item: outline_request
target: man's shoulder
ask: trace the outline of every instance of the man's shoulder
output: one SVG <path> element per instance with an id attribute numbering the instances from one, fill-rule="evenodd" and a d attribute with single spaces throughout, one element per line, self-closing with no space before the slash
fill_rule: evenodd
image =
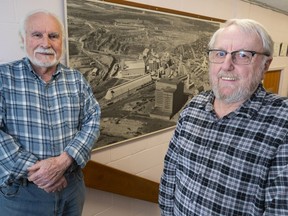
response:
<path id="1" fill-rule="evenodd" d="M 9 77 L 14 75 L 12 74 L 18 74 L 19 71 L 22 71 L 29 67 L 26 66 L 27 64 L 24 59 L 20 59 L 18 60 L 17 60 L 1 64 L 0 65 L 0 73 L 2 77 L 4 76 L 8 76 Z"/>
<path id="2" fill-rule="evenodd" d="M 209 91 L 205 91 L 201 92 L 197 95 L 193 97 L 192 98 L 187 104 L 182 113 L 184 115 L 190 112 L 192 111 L 190 110 L 204 110 L 207 105 L 208 104 L 209 104 L 212 99 L 213 101 L 213 94 L 210 89 Z"/>
<path id="3" fill-rule="evenodd" d="M 288 123 L 288 99 L 275 94 L 269 93 L 267 93 L 262 102 L 260 105 L 258 112 L 257 110 L 258 118 L 261 119 L 267 119 L 264 121 L 269 121 L 271 125 L 272 126 L 276 128 L 276 125 L 280 126 L 287 125 Z"/>
<path id="4" fill-rule="evenodd" d="M 69 67 L 61 63 L 58 64 L 58 69 L 56 70 L 60 70 L 65 73 L 68 74 L 78 75 L 82 75 L 82 74 L 79 70 L 75 68 Z"/>
<path id="5" fill-rule="evenodd" d="M 17 66 L 24 64 L 25 64 L 25 60 L 23 59 L 20 59 L 16 60 L 0 64 L 0 68 L 14 67 Z"/>
<path id="6" fill-rule="evenodd" d="M 277 107 L 282 107 L 288 109 L 288 99 L 287 97 L 283 97 L 279 95 L 270 93 L 267 93 L 267 94 L 264 101 L 264 105 L 268 106 Z"/>
<path id="7" fill-rule="evenodd" d="M 88 82 L 86 79 L 86 78 L 82 72 L 79 72 L 81 71 L 77 69 L 72 67 L 68 67 L 61 63 L 59 63 L 57 70 L 60 73 L 65 74 L 65 79 L 83 83 L 85 83 L 86 86 Z"/>
<path id="8" fill-rule="evenodd" d="M 203 105 L 208 103 L 211 99 L 212 95 L 211 92 L 212 94 L 211 90 L 207 90 L 209 91 L 205 91 L 201 92 L 197 95 L 192 98 L 189 104 L 194 104 L 194 105 L 196 104 Z"/>

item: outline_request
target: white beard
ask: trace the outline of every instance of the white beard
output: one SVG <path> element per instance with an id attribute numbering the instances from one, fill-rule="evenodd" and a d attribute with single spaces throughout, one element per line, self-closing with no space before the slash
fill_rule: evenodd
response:
<path id="1" fill-rule="evenodd" d="M 40 47 L 35 50 L 34 51 L 34 55 L 32 56 L 29 55 L 26 50 L 26 47 L 24 47 L 25 49 L 26 55 L 33 64 L 40 67 L 44 67 L 46 68 L 51 67 L 57 65 L 60 61 L 60 59 L 58 59 L 57 60 L 55 51 L 51 48 L 46 49 L 44 48 L 40 48 Z M 45 61 L 37 59 L 36 56 L 37 52 L 38 53 L 52 54 L 54 56 L 53 60 Z"/>

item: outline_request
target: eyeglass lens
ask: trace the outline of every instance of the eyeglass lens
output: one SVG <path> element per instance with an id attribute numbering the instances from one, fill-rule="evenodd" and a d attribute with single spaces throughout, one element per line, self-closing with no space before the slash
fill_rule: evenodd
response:
<path id="1" fill-rule="evenodd" d="M 230 53 L 232 56 L 232 62 L 236 64 L 250 64 L 253 56 L 253 53 L 248 51 L 238 50 L 240 51 L 235 51 Z M 213 63 L 222 63 L 224 62 L 226 57 L 229 53 L 229 52 L 222 50 L 210 50 L 209 53 L 209 61 Z"/>

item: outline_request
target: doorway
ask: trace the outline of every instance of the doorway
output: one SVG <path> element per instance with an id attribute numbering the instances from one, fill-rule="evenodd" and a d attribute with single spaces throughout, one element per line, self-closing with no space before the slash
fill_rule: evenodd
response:
<path id="1" fill-rule="evenodd" d="M 281 70 L 274 70 L 272 71 L 267 71 L 264 76 L 263 84 L 265 89 L 269 92 L 271 92 L 277 94 L 278 94 L 279 90 L 280 79 L 281 75 Z"/>

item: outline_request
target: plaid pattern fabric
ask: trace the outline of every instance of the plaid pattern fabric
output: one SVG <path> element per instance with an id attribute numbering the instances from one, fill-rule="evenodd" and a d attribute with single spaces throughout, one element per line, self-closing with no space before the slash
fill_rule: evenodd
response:
<path id="1" fill-rule="evenodd" d="M 288 101 L 275 95 L 266 93 L 261 84 L 251 98 L 235 111 L 220 119 L 217 118 L 213 110 L 212 102 L 214 97 L 212 92 L 205 92 L 194 98 L 181 113 L 176 129 L 169 145 L 168 151 L 165 157 L 164 168 L 160 183 L 159 202 L 162 215 L 188 216 L 231 215 L 288 215 Z"/>
<path id="2" fill-rule="evenodd" d="M 63 64 L 58 64 L 57 71 L 49 83 L 45 83 L 34 72 L 27 58 L 21 60 L 6 64 L 0 66 L 0 159 L 0 185 L 9 183 L 11 180 L 25 177 L 27 168 L 39 160 L 59 155 L 64 151 L 74 158 L 78 165 L 83 167 L 90 158 L 90 151 L 99 135 L 100 108 L 98 103 L 95 99 L 88 83 L 84 78 L 79 71 L 66 68 Z"/>

